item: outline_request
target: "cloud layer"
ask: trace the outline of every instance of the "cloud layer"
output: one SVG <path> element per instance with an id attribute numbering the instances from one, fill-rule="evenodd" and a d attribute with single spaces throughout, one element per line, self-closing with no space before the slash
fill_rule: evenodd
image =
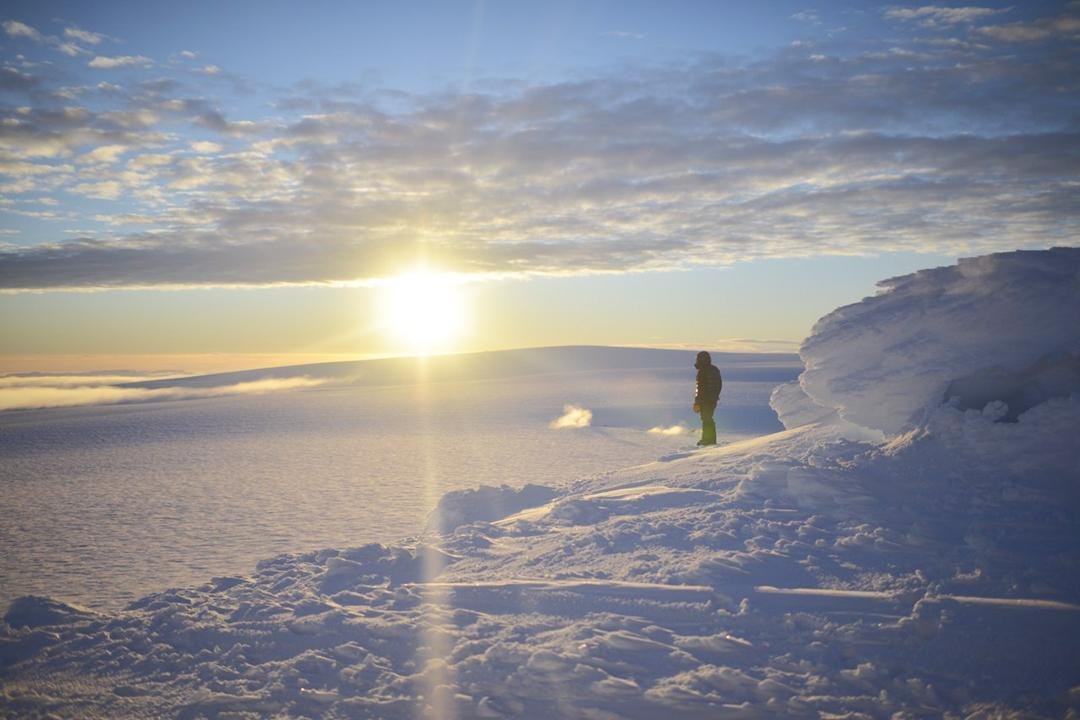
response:
<path id="1" fill-rule="evenodd" d="M 890 38 L 842 42 L 824 35 L 749 61 L 702 54 L 659 66 L 624 66 L 563 82 L 531 83 L 502 78 L 420 94 L 373 87 L 303 84 L 274 92 L 274 111 L 264 117 L 231 117 L 221 107 L 246 82 L 187 53 L 168 62 L 109 53 L 98 34 L 78 28 L 56 40 L 95 46 L 79 60 L 82 83 L 48 65 L 10 60 L 0 71 L 0 184 L 9 214 L 39 223 L 36 242 L 0 245 L 0 290 L 171 286 L 219 286 L 362 282 L 395 274 L 420 259 L 449 270 L 484 275 L 603 273 L 720 265 L 761 257 L 907 250 L 959 253 L 1076 242 L 1080 209 L 1074 180 L 1080 172 L 1080 82 L 1074 59 L 1080 12 L 1072 3 L 1060 15 L 1011 23 L 1005 10 L 929 7 L 882 10 Z M 12 40 L 45 46 L 53 40 L 13 19 L 2 26 Z M 49 227 L 75 223 L 74 237 L 49 236 Z M 91 213 L 70 209 L 88 203 L 102 210 Z"/>
<path id="2" fill-rule="evenodd" d="M 36 377 L 33 382 L 21 383 L 9 377 L 0 379 L 7 382 L 0 383 L 0 411 L 10 410 L 114 404 L 123 404 L 170 400 L 203 398 L 249 394 L 256 394 L 313 387 L 325 383 L 325 380 L 304 377 L 260 380 L 206 388 L 176 386 L 159 388 L 123 387 L 105 384 L 94 384 L 95 380 L 100 383 L 101 378 L 84 378 L 80 385 L 69 376 L 57 376 L 50 385 L 48 377 Z"/>

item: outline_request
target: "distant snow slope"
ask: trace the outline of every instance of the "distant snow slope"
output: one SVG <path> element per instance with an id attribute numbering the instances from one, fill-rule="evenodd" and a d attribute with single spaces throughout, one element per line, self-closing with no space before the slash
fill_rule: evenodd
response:
<path id="1" fill-rule="evenodd" d="M 853 384 L 831 383 L 825 413 L 778 433 L 705 450 L 672 453 L 654 462 L 570 483 L 566 488 L 485 488 L 446 495 L 424 536 L 408 542 L 280 556 L 260 563 L 253 574 L 147 596 L 119 614 L 99 615 L 37 597 L 13 602 L 0 629 L 4 712 L 11 716 L 277 716 L 441 718 L 1073 717 L 1080 712 L 1080 479 L 1080 396 L 1064 385 L 1064 394 L 1043 397 L 1009 423 L 994 400 L 982 408 L 942 405 L 907 366 L 883 364 L 880 383 L 919 389 L 922 405 L 901 402 L 868 414 Z M 844 324 L 859 356 L 868 356 L 867 335 L 916 326 L 934 304 L 907 301 L 885 315 L 849 307 Z M 937 363 L 921 352 L 907 357 L 944 369 L 934 386 L 980 369 L 956 360 L 966 336 L 940 332 L 934 340 L 943 359 Z M 1077 328 L 1060 322 L 1061 337 L 1000 334 L 987 353 L 1011 358 L 1014 346 L 1069 347 Z M 837 339 L 808 343 L 825 369 L 842 365 L 842 344 Z M 1032 282 L 1059 299 L 1076 280 L 1039 271 Z M 1000 290 L 1047 311 L 1043 296 L 1006 285 Z M 961 292 L 966 281 L 960 272 L 934 291 L 943 296 Z M 1035 267 L 1066 262 L 1051 252 L 1023 256 Z M 973 304 L 967 322 L 990 325 Z M 792 406 L 809 400 L 785 391 L 780 399 Z M 831 410 L 839 406 L 866 425 L 849 422 Z M 849 366 L 868 377 L 866 360 Z M 874 396 L 888 406 L 892 390 Z M 1008 254 L 981 263 L 1011 262 Z"/>
<path id="2" fill-rule="evenodd" d="M 137 404 L 274 393 L 311 388 L 413 386 L 419 384 L 505 380 L 512 378 L 547 378 L 574 373 L 674 369 L 685 371 L 693 366 L 694 352 L 677 350 L 592 346 L 567 346 L 479 352 L 418 358 L 404 357 L 262 368 L 195 376 L 168 376 L 125 381 L 122 376 L 94 376 L 0 375 L 0 412 L 65 407 Z M 777 382 L 803 366 L 796 355 L 775 353 L 715 353 L 715 358 L 729 380 L 748 382 Z"/>
<path id="3" fill-rule="evenodd" d="M 298 377 L 360 385 L 381 386 L 416 383 L 420 372 L 426 381 L 438 382 L 484 380 L 533 375 L 545 375 L 603 370 L 678 368 L 693 368 L 695 351 L 601 346 L 562 346 L 467 353 L 419 358 L 396 358 L 311 364 L 257 369 L 180 378 L 173 378 L 126 383 L 121 387 L 150 389 L 188 387 L 216 387 L 271 379 L 280 380 Z M 795 355 L 776 353 L 733 353 L 715 352 L 716 362 L 732 379 L 750 381 L 773 380 L 788 373 L 799 361 Z"/>

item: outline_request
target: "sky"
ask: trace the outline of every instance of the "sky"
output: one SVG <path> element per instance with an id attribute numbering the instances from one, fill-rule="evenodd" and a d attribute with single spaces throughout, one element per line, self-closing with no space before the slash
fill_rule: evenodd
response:
<path id="1" fill-rule="evenodd" d="M 421 267 L 451 275 L 467 319 L 443 350 L 464 351 L 567 343 L 793 350 L 822 314 L 873 293 L 877 280 L 987 252 L 1080 244 L 1080 74 L 1077 70 L 1080 2 L 925 5 L 921 3 L 349 2 L 5 2 L 0 24 L 0 372 L 237 367 L 302 358 L 364 357 L 410 352 L 407 340 L 387 330 L 382 308 L 388 280 Z"/>

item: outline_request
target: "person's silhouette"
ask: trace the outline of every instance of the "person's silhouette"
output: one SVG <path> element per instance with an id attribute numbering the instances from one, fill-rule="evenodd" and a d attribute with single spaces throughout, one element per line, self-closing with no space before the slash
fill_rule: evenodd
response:
<path id="1" fill-rule="evenodd" d="M 722 387 L 722 379 L 719 369 L 711 363 L 711 357 L 708 352 L 702 351 L 697 354 L 695 365 L 697 370 L 696 381 L 696 388 L 693 407 L 693 411 L 699 414 L 702 422 L 702 434 L 698 444 L 699 446 L 716 444 L 716 428 L 713 416 L 718 402 Z"/>

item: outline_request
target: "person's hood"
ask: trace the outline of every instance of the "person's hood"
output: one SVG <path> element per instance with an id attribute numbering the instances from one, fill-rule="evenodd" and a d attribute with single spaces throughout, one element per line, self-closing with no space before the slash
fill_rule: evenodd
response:
<path id="1" fill-rule="evenodd" d="M 695 364 L 695 368 L 702 369 L 711 365 L 711 357 L 709 353 L 705 351 L 702 351 L 697 354 Z"/>

